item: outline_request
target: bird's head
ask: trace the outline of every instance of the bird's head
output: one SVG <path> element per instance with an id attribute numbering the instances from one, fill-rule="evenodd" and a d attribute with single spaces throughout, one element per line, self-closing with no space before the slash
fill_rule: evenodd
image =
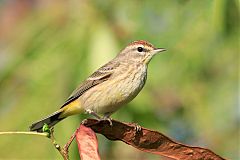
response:
<path id="1" fill-rule="evenodd" d="M 151 43 L 148 42 L 143 40 L 138 40 L 140 41 L 134 41 L 127 45 L 127 47 L 122 50 L 119 54 L 119 56 L 124 57 L 124 59 L 131 61 L 134 61 L 148 65 L 147 64 L 149 63 L 153 56 L 157 54 L 158 53 L 165 51 L 167 49 L 162 48 L 158 48 L 154 47 Z"/>

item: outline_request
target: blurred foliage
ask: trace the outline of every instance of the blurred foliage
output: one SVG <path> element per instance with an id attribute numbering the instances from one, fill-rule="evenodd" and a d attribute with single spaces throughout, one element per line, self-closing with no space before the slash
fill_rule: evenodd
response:
<path id="1" fill-rule="evenodd" d="M 1 131 L 26 131 L 31 123 L 55 111 L 66 99 L 74 88 L 92 72 L 115 56 L 119 51 L 131 41 L 142 39 L 147 40 L 159 47 L 164 47 L 169 51 L 155 57 L 149 65 L 148 81 L 142 92 L 126 107 L 114 114 L 113 118 L 121 121 L 134 122 L 151 129 L 158 130 L 184 143 L 209 148 L 224 157 L 231 159 L 239 159 L 239 93 L 238 89 L 239 33 L 239 0 L 233 0 L 155 0 L 149 1 L 127 0 L 115 1 L 93 0 L 71 1 L 57 0 L 48 1 L 44 0 L 13 0 L 9 1 L 0 1 L 0 111 Z M 37 137 L 15 136 L 0 136 L 0 159 L 62 159 L 49 140 Z M 132 160 L 159 159 L 159 157 L 138 151 L 120 142 L 111 142 L 98 135 L 101 159 Z M 86 115 L 73 116 L 58 124 L 55 128 L 56 138 L 61 144 L 65 143 Z M 70 149 L 70 156 L 74 159 L 79 159 L 75 143 Z"/>

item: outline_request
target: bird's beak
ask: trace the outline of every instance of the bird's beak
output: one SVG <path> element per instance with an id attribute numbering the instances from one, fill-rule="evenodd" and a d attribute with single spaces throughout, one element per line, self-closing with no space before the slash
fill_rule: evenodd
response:
<path id="1" fill-rule="evenodd" d="M 165 51 L 167 50 L 163 48 L 153 48 L 155 49 L 151 51 L 150 54 L 148 54 L 144 60 L 144 63 L 146 64 L 150 63 L 149 62 L 152 58 L 154 56 L 158 53 Z"/>
<path id="2" fill-rule="evenodd" d="M 155 49 L 154 50 L 154 54 L 165 51 L 167 50 L 163 48 L 157 48 Z"/>

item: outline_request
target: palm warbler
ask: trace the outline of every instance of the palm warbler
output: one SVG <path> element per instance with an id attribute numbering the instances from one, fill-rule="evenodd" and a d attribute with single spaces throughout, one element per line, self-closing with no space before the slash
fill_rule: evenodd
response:
<path id="1" fill-rule="evenodd" d="M 46 124 L 50 127 L 54 126 L 57 123 L 67 117 L 75 114 L 84 113 L 84 111 L 97 117 L 97 118 L 110 120 L 110 115 L 120 108 L 120 107 L 129 102 L 136 97 L 143 87 L 145 83 L 147 76 L 147 68 L 148 64 L 152 58 L 155 54 L 166 50 L 162 48 L 156 48 L 151 44 L 147 41 L 139 40 L 131 43 L 119 53 L 116 57 L 106 64 L 100 68 L 84 81 L 80 85 L 70 96 L 66 101 L 61 107 L 60 109 L 47 117 L 31 125 L 30 128 L 31 131 L 37 131 L 41 132 L 43 125 Z M 99 118 L 98 114 L 104 114 L 103 118 Z"/>

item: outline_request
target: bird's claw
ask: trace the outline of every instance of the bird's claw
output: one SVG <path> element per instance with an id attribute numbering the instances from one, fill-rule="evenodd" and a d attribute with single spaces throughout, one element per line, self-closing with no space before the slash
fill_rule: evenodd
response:
<path id="1" fill-rule="evenodd" d="M 87 121 L 89 120 L 85 119 L 80 123 L 83 125 L 87 124 Z"/>
<path id="2" fill-rule="evenodd" d="M 104 117 L 100 120 L 107 121 L 108 121 L 111 127 L 113 125 L 112 122 L 112 118 L 108 117 Z"/>
<path id="3" fill-rule="evenodd" d="M 140 132 L 142 129 L 142 127 L 136 123 L 133 123 L 134 127 L 134 129 L 136 132 Z"/>

